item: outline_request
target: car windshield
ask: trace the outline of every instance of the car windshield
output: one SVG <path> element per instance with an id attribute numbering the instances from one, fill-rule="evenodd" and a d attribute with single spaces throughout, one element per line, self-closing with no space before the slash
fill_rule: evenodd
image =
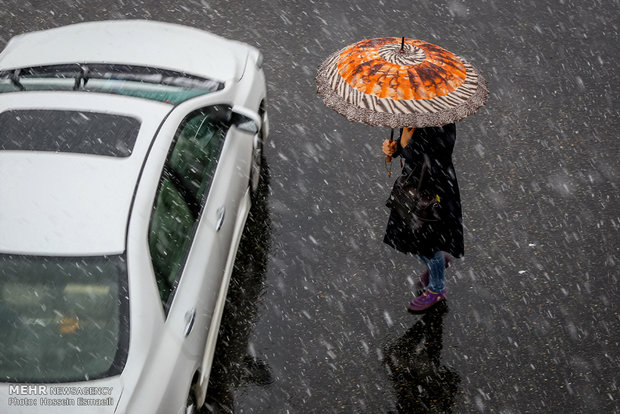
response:
<path id="1" fill-rule="evenodd" d="M 124 255 L 88 257 L 46 257 L 2 254 L 0 260 L 0 381 L 11 382 L 65 382 L 87 380 L 116 375 L 122 371 L 125 363 L 129 330 L 126 264 Z"/>
<path id="2" fill-rule="evenodd" d="M 21 150 L 63 152 L 110 156 L 117 157 L 126 157 L 131 155 L 140 129 L 140 120 L 131 117 L 112 114 L 82 111 L 56 110 L 11 110 L 0 113 L 0 150 Z"/>
<path id="3" fill-rule="evenodd" d="M 82 91 L 115 94 L 158 101 L 175 105 L 197 96 L 208 94 L 225 88 L 222 82 L 206 79 L 180 72 L 162 69 L 129 65 L 103 64 L 71 64 L 26 68 L 7 71 L 0 71 L 0 92 L 37 91 Z"/>

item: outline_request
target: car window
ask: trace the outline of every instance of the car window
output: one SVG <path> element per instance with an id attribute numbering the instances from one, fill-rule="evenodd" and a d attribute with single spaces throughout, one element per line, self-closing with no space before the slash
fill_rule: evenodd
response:
<path id="1" fill-rule="evenodd" d="M 0 259 L 0 373 L 0 381 L 11 382 L 70 382 L 116 375 L 124 368 L 127 349 L 129 326 L 126 259 L 124 255 L 84 257 L 48 257 L 1 254 Z"/>
<path id="2" fill-rule="evenodd" d="M 120 157 L 126 157 L 131 155 L 140 129 L 140 121 L 132 117 L 112 114 L 83 111 L 55 110 L 11 110 L 0 113 L 0 150 L 44 151 L 76 153 Z"/>
<path id="3" fill-rule="evenodd" d="M 211 183 L 228 128 L 228 123 L 223 121 L 222 111 L 230 110 L 219 106 L 193 112 L 182 123 L 177 132 L 162 174 L 151 219 L 149 235 L 149 246 L 154 271 L 162 302 L 166 309 L 169 304 L 171 295 L 177 284 L 191 244 Z"/>
<path id="4" fill-rule="evenodd" d="M 169 293 L 172 289 L 174 281 L 185 258 L 185 253 L 188 249 L 194 220 L 193 215 L 187 203 L 169 178 L 163 177 L 161 186 L 152 218 L 149 241 L 149 245 L 157 282 L 162 301 L 166 301 Z"/>
<path id="5" fill-rule="evenodd" d="M 169 159 L 169 165 L 182 185 L 187 191 L 194 204 L 199 204 L 205 188 L 210 182 L 219 153 L 219 142 L 221 141 L 223 129 L 220 124 L 211 120 L 207 116 L 201 115 L 190 119 L 182 129 L 176 144 Z"/>
<path id="6" fill-rule="evenodd" d="M 115 94 L 152 100 L 176 105 L 189 99 L 218 91 L 224 88 L 224 83 L 188 74 L 164 69 L 131 65 L 107 64 L 92 64 L 65 64 L 23 68 L 7 71 L 0 71 L 0 93 L 5 93 L 25 91 L 73 91 Z"/>

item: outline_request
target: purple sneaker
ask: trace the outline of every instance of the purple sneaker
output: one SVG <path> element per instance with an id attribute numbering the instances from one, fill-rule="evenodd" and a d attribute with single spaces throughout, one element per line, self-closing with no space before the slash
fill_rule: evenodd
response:
<path id="1" fill-rule="evenodd" d="M 444 288 L 440 293 L 436 293 L 429 290 L 427 290 L 421 295 L 417 297 L 409 303 L 408 308 L 410 311 L 417 312 L 423 311 L 442 301 L 446 298 L 446 291 Z"/>
<path id="2" fill-rule="evenodd" d="M 422 291 L 428 286 L 430 277 L 428 267 L 419 277 L 418 281 L 416 282 L 415 287 L 418 291 Z M 450 265 L 451 260 L 450 255 L 446 254 L 444 255 L 445 261 L 445 268 L 447 269 Z"/>

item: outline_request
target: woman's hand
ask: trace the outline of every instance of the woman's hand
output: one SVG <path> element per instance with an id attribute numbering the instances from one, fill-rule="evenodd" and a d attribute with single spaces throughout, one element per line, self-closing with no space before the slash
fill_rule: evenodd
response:
<path id="1" fill-rule="evenodd" d="M 384 154 L 390 157 L 392 157 L 396 151 L 397 147 L 397 142 L 389 139 L 386 139 L 383 143 L 382 150 Z"/>

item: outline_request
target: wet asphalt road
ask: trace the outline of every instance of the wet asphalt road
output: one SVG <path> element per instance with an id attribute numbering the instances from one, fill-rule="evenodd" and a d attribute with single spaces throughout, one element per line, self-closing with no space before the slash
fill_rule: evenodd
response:
<path id="1" fill-rule="evenodd" d="M 344 1 L 147 1 L 10 1 L 0 2 L 0 46 L 17 33 L 89 20 L 145 18 L 191 25 L 255 45 L 264 52 L 270 102 L 271 136 L 265 151 L 266 170 L 263 197 L 251 215 L 240 251 L 222 327 L 206 412 L 263 413 L 557 413 L 620 413 L 618 278 L 620 212 L 618 181 L 618 2 L 562 0 L 513 1 L 481 0 L 348 2 Z M 351 123 L 325 107 L 315 95 L 314 70 L 330 52 L 361 39 L 387 35 L 412 37 L 434 42 L 470 60 L 488 80 L 491 93 L 487 105 L 474 116 L 458 124 L 454 161 L 461 189 L 465 229 L 466 257 L 455 262 L 448 273 L 448 302 L 424 316 L 405 312 L 415 275 L 424 269 L 421 264 L 386 247 L 381 241 L 388 212 L 383 206 L 394 178 L 387 179 L 379 146 L 390 131 Z"/>

